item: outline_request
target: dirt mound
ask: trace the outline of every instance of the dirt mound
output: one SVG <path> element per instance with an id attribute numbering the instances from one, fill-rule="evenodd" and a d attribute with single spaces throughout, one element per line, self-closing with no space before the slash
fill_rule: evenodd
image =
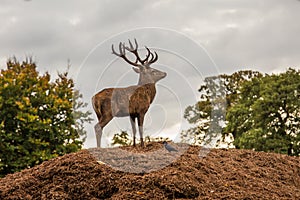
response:
<path id="1" fill-rule="evenodd" d="M 85 150 L 53 159 L 33 168 L 24 170 L 18 173 L 8 175 L 0 180 L 0 199 L 99 199 L 300 199 L 300 158 L 276 154 L 233 149 L 227 150 L 213 149 L 203 158 L 199 157 L 200 147 L 191 146 L 182 154 L 166 151 L 160 143 L 149 144 L 144 150 L 129 147 L 121 149 L 127 153 L 121 153 L 120 148 L 106 149 L 97 149 Z M 150 169 L 152 164 L 153 169 L 158 166 L 161 160 L 173 159 L 172 163 L 158 170 L 147 173 L 140 171 L 140 173 L 131 173 L 117 170 L 128 158 L 135 156 L 137 167 L 133 170 L 138 170 L 142 168 Z M 142 156 L 152 152 L 158 152 L 154 158 L 150 156 Z M 140 159 L 148 160 L 148 157 L 152 161 L 142 165 Z M 97 162 L 93 154 L 99 159 L 103 158 L 101 162 Z M 175 145 L 179 150 L 185 146 Z M 115 167 L 111 165 L 117 163 Z"/>

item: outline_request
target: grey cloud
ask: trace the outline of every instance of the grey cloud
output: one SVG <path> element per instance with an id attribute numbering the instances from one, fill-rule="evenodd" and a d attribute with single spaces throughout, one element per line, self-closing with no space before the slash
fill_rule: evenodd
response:
<path id="1" fill-rule="evenodd" d="M 29 1 L 13 0 L 2 0 L 0 10 L 0 61 L 4 62 L 5 58 L 14 55 L 22 57 L 27 54 L 31 54 L 37 59 L 40 70 L 55 73 L 66 69 L 67 59 L 71 60 L 72 65 L 71 70 L 79 88 L 84 94 L 86 102 L 90 102 L 90 98 L 96 91 L 106 87 L 115 86 L 118 80 L 121 87 L 137 83 L 137 75 L 130 72 L 131 68 L 121 60 L 112 61 L 116 58 L 111 54 L 111 44 L 117 45 L 121 41 L 125 41 L 129 38 L 138 37 L 141 49 L 145 44 L 159 52 L 159 61 L 155 67 L 167 71 L 169 75 L 161 84 L 169 87 L 183 99 L 184 105 L 189 104 L 195 101 L 193 91 L 197 96 L 197 89 L 205 76 L 221 73 L 229 73 L 246 67 L 265 72 L 269 72 L 284 69 L 289 66 L 299 67 L 300 63 L 299 55 L 300 41 L 299 37 L 300 27 L 297 22 L 300 17 L 300 2 L 293 0 L 228 0 L 224 1 L 208 0 L 190 0 L 186 1 L 176 0 L 153 1 L 139 0 L 104 0 L 100 1 L 94 0 L 81 1 L 69 0 L 33 0 Z M 171 111 L 174 104 L 171 97 L 163 94 L 161 88 L 157 101 Z M 161 33 L 152 29 L 138 29 L 143 27 L 162 27 Z M 107 67 L 109 68 L 103 78 L 99 79 L 101 72 Z M 186 89 L 189 84 L 193 85 L 191 89 Z M 200 73 L 196 72 L 193 66 L 199 69 Z M 158 123 L 155 118 L 152 124 Z M 181 83 L 188 79 L 189 83 Z M 168 29 L 179 32 L 176 34 Z M 5 63 L 0 63 L 2 68 Z M 87 128 L 92 132 L 92 127 Z M 216 68 L 213 62 L 217 64 Z"/>

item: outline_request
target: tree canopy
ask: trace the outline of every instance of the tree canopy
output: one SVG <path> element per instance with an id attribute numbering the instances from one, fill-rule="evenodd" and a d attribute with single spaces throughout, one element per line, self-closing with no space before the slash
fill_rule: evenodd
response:
<path id="1" fill-rule="evenodd" d="M 241 93 L 236 105 L 228 110 L 227 116 L 228 124 L 226 128 L 226 132 L 232 132 L 235 137 L 234 145 L 238 148 L 242 148 L 253 149 L 261 151 L 269 151 L 291 155 L 300 155 L 300 71 L 296 71 L 295 69 L 288 69 L 285 73 L 268 75 L 260 78 L 255 78 L 242 85 L 241 89 Z"/>
<path id="2" fill-rule="evenodd" d="M 232 134 L 234 140 L 233 144 L 238 148 L 254 149 L 260 151 L 269 151 L 294 155 L 300 155 L 300 100 L 300 72 L 294 69 L 289 69 L 285 72 L 280 74 L 264 75 L 255 71 L 241 71 L 228 75 L 220 75 L 218 77 L 223 87 L 221 98 L 226 98 L 226 118 L 217 120 L 223 120 L 222 134 L 224 137 Z M 199 90 L 202 94 L 199 102 L 192 106 L 187 107 L 185 114 L 185 118 L 191 123 L 195 124 L 196 126 L 182 133 L 182 138 L 194 137 L 194 140 L 199 144 L 207 137 L 210 125 L 212 121 L 212 103 L 211 96 L 215 93 L 211 88 L 211 83 L 207 78 Z"/>
<path id="3" fill-rule="evenodd" d="M 200 94 L 200 100 L 194 105 L 188 106 L 185 111 L 184 116 L 188 121 L 190 123 L 195 125 L 194 127 L 182 132 L 182 139 L 184 142 L 189 141 L 193 141 L 193 144 L 203 145 L 207 138 L 207 137 L 211 137 L 210 131 L 210 127 L 213 123 L 213 121 L 221 121 L 226 122 L 226 114 L 227 110 L 235 104 L 237 100 L 240 93 L 240 88 L 242 84 L 246 81 L 250 80 L 254 77 L 260 77 L 263 75 L 256 71 L 246 70 L 242 70 L 244 71 L 239 71 L 232 74 L 231 75 L 223 74 L 217 76 L 209 77 L 204 78 L 204 84 L 201 85 L 199 90 Z M 213 109 L 215 112 L 217 111 L 225 113 L 219 116 L 214 113 L 212 113 Z M 222 126 L 219 131 L 224 137 L 226 134 L 224 131 Z M 217 117 L 215 120 L 212 115 L 216 115 Z M 219 105 L 216 110 L 216 105 Z M 219 122 L 215 122 L 216 125 Z"/>
<path id="4" fill-rule="evenodd" d="M 80 111 L 87 105 L 80 100 L 82 96 L 78 91 L 74 90 L 74 81 L 68 77 L 68 73 L 59 73 L 58 78 L 51 82 L 51 76 L 47 73 L 39 75 L 36 64 L 30 59 L 20 62 L 14 58 L 7 61 L 7 69 L 1 70 L 0 77 L 0 176 L 33 166 L 51 158 L 76 151 L 82 147 L 84 137 L 86 133 L 83 129 L 83 122 L 91 122 L 90 112 Z"/>

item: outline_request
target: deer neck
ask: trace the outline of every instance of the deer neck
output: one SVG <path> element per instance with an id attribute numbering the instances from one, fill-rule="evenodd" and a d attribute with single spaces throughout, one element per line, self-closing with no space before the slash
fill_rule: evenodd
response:
<path id="1" fill-rule="evenodd" d="M 138 85 L 143 86 L 141 85 L 151 84 L 155 84 L 155 82 L 147 80 L 141 79 L 140 77 L 138 84 Z"/>
<path id="2" fill-rule="evenodd" d="M 151 104 L 156 94 L 156 90 L 155 83 L 148 83 L 141 86 L 145 88 L 144 92 L 145 90 L 145 95 L 149 97 L 150 102 Z"/>
<path id="3" fill-rule="evenodd" d="M 138 86 L 144 87 L 146 92 L 145 94 L 149 97 L 150 102 L 151 104 L 156 94 L 156 90 L 155 83 L 157 83 L 152 80 L 145 79 L 144 77 L 140 77 L 139 79 Z"/>

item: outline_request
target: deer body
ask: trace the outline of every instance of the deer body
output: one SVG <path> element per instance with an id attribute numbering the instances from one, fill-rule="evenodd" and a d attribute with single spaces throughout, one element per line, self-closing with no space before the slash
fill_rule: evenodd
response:
<path id="1" fill-rule="evenodd" d="M 147 84 L 141 86 L 137 85 L 124 88 L 108 88 L 103 90 L 99 92 L 94 96 L 92 100 L 97 117 L 109 116 L 114 117 L 121 117 L 130 116 L 130 114 L 137 116 L 141 112 L 146 113 L 155 96 L 156 92 L 155 85 L 153 84 Z"/>
<path id="2" fill-rule="evenodd" d="M 140 59 L 137 52 L 137 43 L 135 39 L 136 47 L 135 49 L 129 40 L 130 48 L 121 43 L 119 44 L 120 54 L 116 53 L 112 46 L 113 53 L 118 56 L 123 58 L 126 61 L 132 65 L 134 65 L 133 70 L 140 75 L 138 85 L 135 85 L 123 88 L 108 88 L 101 91 L 92 97 L 92 103 L 98 119 L 98 122 L 95 127 L 97 147 L 100 147 L 103 128 L 115 117 L 122 117 L 129 116 L 132 128 L 133 136 L 133 144 L 135 147 L 136 131 L 136 118 L 137 120 L 140 135 L 141 145 L 143 147 L 143 127 L 144 117 L 150 106 L 155 96 L 156 92 L 155 83 L 166 76 L 166 73 L 150 67 L 150 64 L 154 63 L 157 59 L 157 54 L 153 55 L 147 47 L 148 54 L 145 60 Z M 125 56 L 125 48 L 137 57 L 136 62 L 129 61 Z"/>

